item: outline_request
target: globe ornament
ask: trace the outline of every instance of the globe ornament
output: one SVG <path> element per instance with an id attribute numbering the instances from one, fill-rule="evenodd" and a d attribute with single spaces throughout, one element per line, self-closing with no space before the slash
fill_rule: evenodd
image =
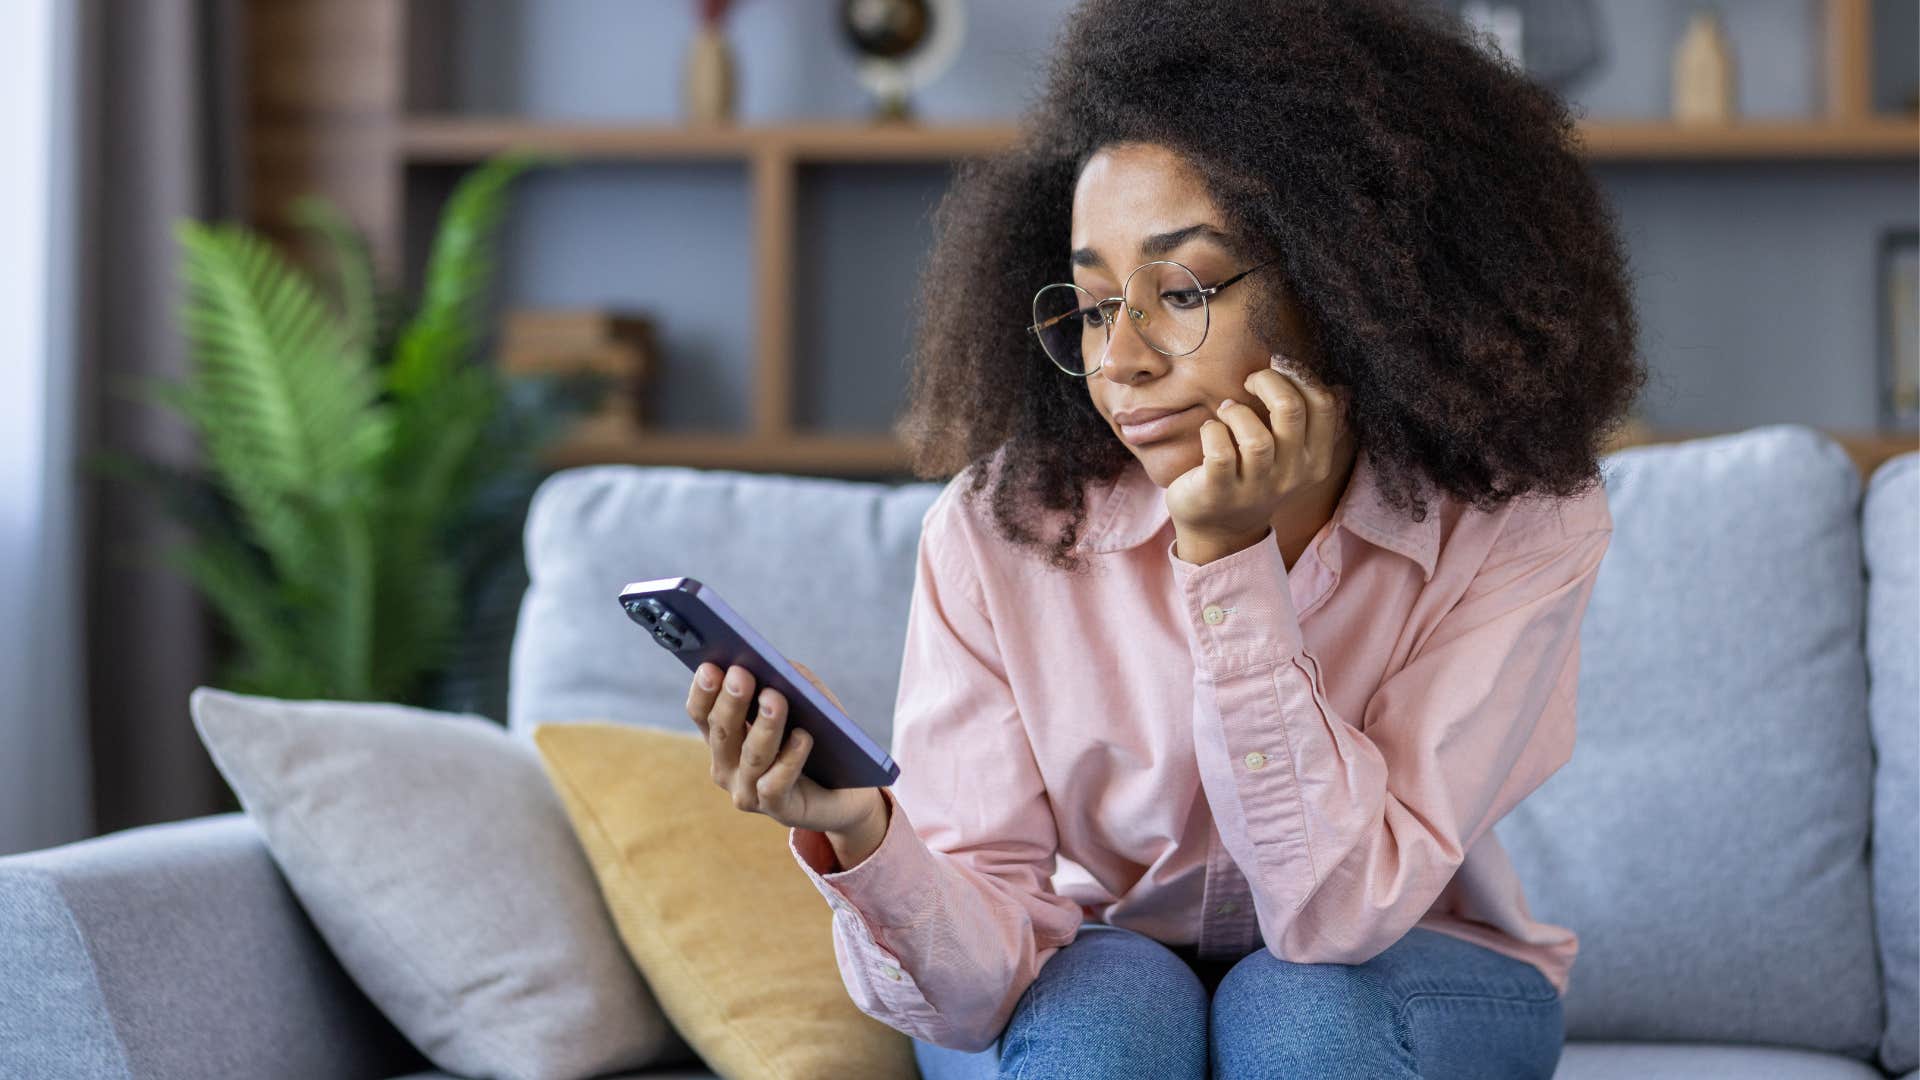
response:
<path id="1" fill-rule="evenodd" d="M 841 20 L 846 39 L 858 56 L 857 73 L 862 85 L 874 96 L 874 120 L 886 122 L 910 121 L 913 117 L 910 94 L 938 78 L 952 65 L 965 31 L 963 0 L 842 0 Z"/>

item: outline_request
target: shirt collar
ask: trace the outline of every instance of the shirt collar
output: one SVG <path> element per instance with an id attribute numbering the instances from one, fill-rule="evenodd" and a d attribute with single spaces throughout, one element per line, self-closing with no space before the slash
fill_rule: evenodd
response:
<path id="1" fill-rule="evenodd" d="M 1365 449 L 1360 448 L 1347 486 L 1333 512 L 1333 522 L 1376 546 L 1401 554 L 1419 564 L 1426 580 L 1432 580 L 1440 536 L 1438 508 L 1430 498 L 1426 520 L 1418 522 L 1389 508 L 1382 499 L 1376 472 Z M 1101 492 L 1088 517 L 1089 524 L 1075 549 L 1092 553 L 1106 553 L 1135 547 L 1157 536 L 1171 521 L 1162 488 L 1155 484 L 1138 459 L 1131 459 L 1115 480 L 1096 486 Z"/>

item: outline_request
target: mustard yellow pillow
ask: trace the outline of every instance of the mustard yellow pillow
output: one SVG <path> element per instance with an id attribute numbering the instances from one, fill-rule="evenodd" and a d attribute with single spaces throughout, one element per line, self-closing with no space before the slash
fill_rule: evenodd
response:
<path id="1" fill-rule="evenodd" d="M 741 812 L 709 777 L 709 752 L 701 736 L 606 723 L 540 724 L 532 736 L 592 867 L 623 943 L 673 1025 L 708 1067 L 723 1077 L 785 1079 L 918 1076 L 908 1036 L 862 1013 L 848 995 L 836 964 L 829 907 L 788 851 L 786 827 L 763 815 Z"/>

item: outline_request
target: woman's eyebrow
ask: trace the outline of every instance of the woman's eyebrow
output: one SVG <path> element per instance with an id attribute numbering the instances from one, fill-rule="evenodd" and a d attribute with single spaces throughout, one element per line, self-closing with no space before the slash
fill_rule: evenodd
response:
<path id="1" fill-rule="evenodd" d="M 1151 259 L 1157 259 L 1180 246 L 1188 240 L 1197 237 L 1211 238 L 1225 246 L 1229 246 L 1229 239 L 1223 231 L 1208 223 L 1197 223 L 1171 231 L 1150 235 L 1141 243 L 1141 252 Z M 1072 251 L 1070 259 L 1073 266 L 1104 267 L 1104 263 L 1100 256 L 1090 248 L 1084 247 Z"/>

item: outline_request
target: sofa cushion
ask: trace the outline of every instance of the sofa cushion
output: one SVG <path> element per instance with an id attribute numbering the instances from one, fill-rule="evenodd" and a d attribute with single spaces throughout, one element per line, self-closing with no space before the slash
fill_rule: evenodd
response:
<path id="1" fill-rule="evenodd" d="M 942 485 L 926 482 L 904 485 L 668 467 L 592 466 L 560 471 L 543 482 L 531 505 L 525 536 L 530 585 L 523 600 L 511 658 L 509 726 L 523 734 L 539 723 L 595 719 L 697 731 L 681 710 L 692 674 L 622 612 L 616 595 L 630 581 L 688 575 L 710 586 L 785 655 L 809 667 L 846 705 L 848 714 L 883 746 L 891 746 L 891 725 L 921 522 Z"/>
<path id="2" fill-rule="evenodd" d="M 1568 1036 L 1581 1039 L 1765 1042 L 1870 1058 L 1881 1035 L 1882 997 L 1876 962 L 1867 861 L 1872 765 L 1867 719 L 1858 474 L 1840 447 L 1809 427 L 1779 424 L 1721 437 L 1619 451 L 1603 464 L 1615 529 L 1583 623 L 1578 738 L 1572 760 L 1496 827 L 1526 885 L 1533 914 L 1574 929 L 1582 941 L 1565 1000 Z"/>
<path id="3" fill-rule="evenodd" d="M 1866 1063 L 1842 1056 L 1774 1046 L 1743 1045 L 1568 1042 L 1552 1080 L 1885 1080 L 1882 1073 Z"/>
<path id="4" fill-rule="evenodd" d="M 1899 1073 L 1920 1066 L 1920 897 L 1920 454 L 1905 454 L 1886 463 L 1874 472 L 1864 504 L 1862 522 L 1868 583 L 1867 643 L 1872 730 L 1876 755 L 1872 855 L 1873 889 L 1888 1016 L 1880 1047 L 1884 1067 Z"/>
<path id="5" fill-rule="evenodd" d="M 688 1053 L 620 944 L 589 867 L 532 748 L 482 718 L 386 704 L 277 700 L 199 687 L 190 696 L 194 725 L 322 936 L 361 989 L 434 1065 L 451 1071 L 506 1080 L 572 1080 L 687 1058 Z"/>

